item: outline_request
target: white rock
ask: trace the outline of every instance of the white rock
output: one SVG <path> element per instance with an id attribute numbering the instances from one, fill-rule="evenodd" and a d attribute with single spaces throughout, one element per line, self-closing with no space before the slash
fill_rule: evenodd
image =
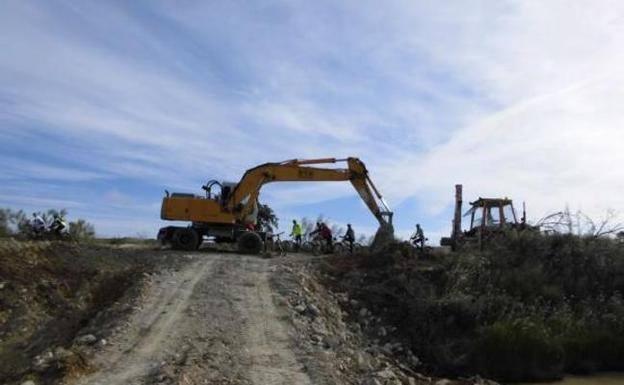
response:
<path id="1" fill-rule="evenodd" d="M 377 376 L 384 379 L 391 379 L 396 377 L 396 375 L 390 368 L 386 368 L 376 373 Z"/>
<path id="2" fill-rule="evenodd" d="M 315 317 L 319 316 L 320 315 L 320 311 L 318 307 L 317 306 L 313 304 L 309 304 L 307 307 L 308 312 L 314 316 Z"/>
<path id="3" fill-rule="evenodd" d="M 29 380 L 22 382 L 21 385 L 36 385 L 36 383 L 32 380 Z"/>
<path id="4" fill-rule="evenodd" d="M 370 362 L 370 360 L 367 353 L 359 352 L 358 352 L 356 356 L 356 362 L 357 366 L 360 371 L 368 371 L 372 369 Z"/>
<path id="5" fill-rule="evenodd" d="M 96 342 L 97 340 L 97 338 L 92 334 L 87 334 L 79 337 L 76 340 L 77 343 L 83 345 L 90 345 Z"/>
<path id="6" fill-rule="evenodd" d="M 57 347 L 54 351 L 54 355 L 55 359 L 60 360 L 62 360 L 66 358 L 71 357 L 74 353 L 62 347 Z"/>
<path id="7" fill-rule="evenodd" d="M 35 357 L 34 360 L 33 365 L 36 371 L 43 371 L 47 369 L 51 364 L 54 360 L 54 356 L 53 352 L 49 351 Z"/>

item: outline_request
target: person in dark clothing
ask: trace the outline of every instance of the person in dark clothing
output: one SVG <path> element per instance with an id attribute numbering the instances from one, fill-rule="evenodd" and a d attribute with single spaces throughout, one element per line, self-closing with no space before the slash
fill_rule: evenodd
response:
<path id="1" fill-rule="evenodd" d="M 351 224 L 347 224 L 347 229 L 345 235 L 341 238 L 345 241 L 349 243 L 349 248 L 351 255 L 353 252 L 353 247 L 355 240 L 355 236 L 354 231 L 352 228 Z"/>
<path id="2" fill-rule="evenodd" d="M 415 246 L 421 250 L 424 250 L 425 236 L 420 224 L 416 224 L 416 230 L 414 234 L 410 239 L 411 241 L 414 245 Z"/>

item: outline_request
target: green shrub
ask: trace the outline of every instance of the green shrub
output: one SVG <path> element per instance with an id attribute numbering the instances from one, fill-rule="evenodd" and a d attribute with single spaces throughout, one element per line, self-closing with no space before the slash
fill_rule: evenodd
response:
<path id="1" fill-rule="evenodd" d="M 73 239 L 78 240 L 89 240 L 94 239 L 95 235 L 95 229 L 93 225 L 89 223 L 82 219 L 77 220 L 69 223 L 69 233 Z"/>
<path id="2" fill-rule="evenodd" d="M 439 269 L 429 270 L 401 271 L 402 275 L 411 276 L 408 280 L 389 279 L 397 274 L 390 270 L 406 257 L 400 244 L 389 245 L 382 252 L 363 256 L 361 267 L 368 270 L 367 286 L 376 287 L 376 292 L 367 291 L 366 300 L 394 307 L 398 326 L 409 340 L 415 353 L 442 372 L 457 374 L 481 373 L 504 381 L 543 380 L 562 376 L 564 372 L 587 372 L 597 370 L 624 370 L 624 302 L 621 295 L 624 291 L 624 247 L 615 240 L 571 235 L 544 235 L 537 232 L 510 232 L 504 236 L 491 241 L 484 251 L 464 249 L 439 261 Z M 388 302 L 387 293 L 393 293 L 392 304 Z"/>
<path id="3" fill-rule="evenodd" d="M 536 379 L 554 379 L 560 377 L 564 366 L 564 350 L 545 325 L 540 320 L 524 319 L 518 319 L 513 321 L 498 321 L 484 328 L 475 344 L 472 356 L 474 367 L 481 374 L 510 381 L 518 381 Z"/>

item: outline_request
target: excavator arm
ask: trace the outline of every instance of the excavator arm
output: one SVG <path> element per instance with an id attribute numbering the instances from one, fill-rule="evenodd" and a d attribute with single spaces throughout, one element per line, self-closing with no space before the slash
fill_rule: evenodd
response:
<path id="1" fill-rule="evenodd" d="M 278 163 L 266 163 L 247 170 L 229 197 L 226 207 L 230 212 L 237 213 L 238 218 L 242 220 L 254 212 L 260 190 L 264 184 L 273 182 L 298 181 L 350 181 L 362 199 L 381 225 L 387 225 L 392 223 L 392 213 L 385 201 L 369 177 L 368 172 L 363 162 L 356 158 L 342 159 L 330 158 L 307 160 L 290 160 Z M 347 162 L 347 168 L 323 168 L 311 166 L 321 164 L 334 164 L 340 162 Z"/>

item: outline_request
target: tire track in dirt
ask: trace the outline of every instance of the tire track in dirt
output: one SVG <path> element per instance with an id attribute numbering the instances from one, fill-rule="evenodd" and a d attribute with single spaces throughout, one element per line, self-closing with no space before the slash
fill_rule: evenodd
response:
<path id="1" fill-rule="evenodd" d="M 274 304 L 274 293 L 269 283 L 271 267 L 270 260 L 232 254 L 226 255 L 199 253 L 184 256 L 190 260 L 177 271 L 164 271 L 151 278 L 140 308 L 130 317 L 121 331 L 114 335 L 109 346 L 96 353 L 92 362 L 98 371 L 80 379 L 75 384 L 117 385 L 126 384 L 220 384 L 253 385 L 311 384 L 310 378 L 296 358 L 291 339 L 287 313 Z"/>
<path id="2" fill-rule="evenodd" d="M 249 360 L 249 378 L 253 384 L 259 385 L 298 384 L 311 384 L 310 379 L 303 370 L 301 365 L 296 359 L 287 330 L 288 326 L 284 322 L 285 317 L 274 304 L 273 297 L 273 292 L 269 284 L 269 267 L 267 261 L 255 258 L 241 257 L 241 269 L 244 274 L 245 280 L 238 287 L 241 300 L 238 304 L 241 314 L 244 314 L 243 335 L 245 350 L 243 354 L 245 359 Z"/>
<path id="3" fill-rule="evenodd" d="M 215 260 L 210 260 L 191 263 L 179 272 L 158 275 L 153 283 L 141 309 L 132 316 L 122 340 L 105 351 L 97 365 L 102 369 L 93 375 L 82 379 L 78 384 L 96 384 L 100 385 L 127 384 L 146 376 L 158 366 L 170 346 L 166 339 L 175 333 L 174 326 L 182 316 L 196 285 L 211 272 Z"/>

